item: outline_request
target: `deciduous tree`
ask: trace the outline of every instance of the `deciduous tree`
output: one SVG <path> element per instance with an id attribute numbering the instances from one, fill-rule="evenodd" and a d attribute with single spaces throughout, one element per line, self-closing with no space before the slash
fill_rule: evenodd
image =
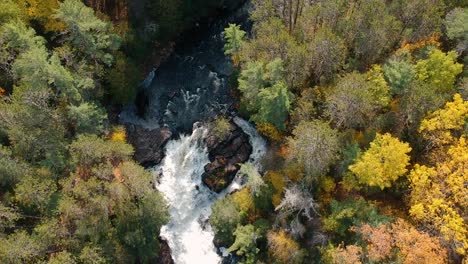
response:
<path id="1" fill-rule="evenodd" d="M 411 150 L 409 144 L 401 142 L 387 133 L 383 135 L 377 134 L 375 139 L 370 144 L 369 149 L 360 156 L 354 164 L 349 167 L 350 171 L 354 173 L 357 177 L 359 182 L 370 186 L 376 186 L 382 189 L 390 187 L 394 181 L 395 181 L 406 173 L 410 158 L 408 154 Z"/>

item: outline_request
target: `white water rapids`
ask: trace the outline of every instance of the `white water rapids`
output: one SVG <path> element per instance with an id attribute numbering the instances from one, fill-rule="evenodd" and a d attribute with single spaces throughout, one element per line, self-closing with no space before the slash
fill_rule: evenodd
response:
<path id="1" fill-rule="evenodd" d="M 216 194 L 207 188 L 202 182 L 201 176 L 204 171 L 204 166 L 209 162 L 208 155 L 203 139 L 207 132 L 204 127 L 194 128 L 192 136 L 183 136 L 179 139 L 168 142 L 166 149 L 166 155 L 161 164 L 155 169 L 155 173 L 161 173 L 162 175 L 156 188 L 164 194 L 170 206 L 170 222 L 161 229 L 161 236 L 167 240 L 172 252 L 172 256 L 176 264 L 216 264 L 221 262 L 221 257 L 217 254 L 213 242 L 214 235 L 210 225 L 207 221 L 211 213 L 211 205 L 226 194 L 242 186 L 242 179 L 236 177 L 231 185 L 220 194 Z M 250 123 L 239 118 L 234 118 L 235 123 L 245 131 L 249 136 L 253 151 L 249 160 L 258 167 L 261 158 L 266 151 L 266 142 L 257 133 Z"/>

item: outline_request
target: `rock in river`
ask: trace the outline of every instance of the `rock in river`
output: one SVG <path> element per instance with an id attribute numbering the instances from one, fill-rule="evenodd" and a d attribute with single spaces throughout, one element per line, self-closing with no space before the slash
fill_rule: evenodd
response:
<path id="1" fill-rule="evenodd" d="M 211 162 L 204 166 L 205 172 L 202 176 L 203 182 L 212 190 L 219 193 L 231 183 L 234 177 L 240 168 L 240 164 L 246 162 L 252 152 L 252 147 L 249 142 L 249 138 L 247 134 L 245 134 L 241 128 L 237 126 L 234 122 L 230 121 L 229 132 L 220 138 L 210 131 L 206 139 L 206 142 L 210 161 Z"/>
<path id="2" fill-rule="evenodd" d="M 164 156 L 164 148 L 169 139 L 171 138 L 172 134 L 170 129 L 165 127 L 161 128 L 149 129 L 138 125 L 132 124 L 127 124 L 126 127 L 127 127 L 128 141 L 134 147 L 135 151 L 134 157 L 136 161 L 137 161 L 144 166 L 152 166 L 160 163 Z"/>

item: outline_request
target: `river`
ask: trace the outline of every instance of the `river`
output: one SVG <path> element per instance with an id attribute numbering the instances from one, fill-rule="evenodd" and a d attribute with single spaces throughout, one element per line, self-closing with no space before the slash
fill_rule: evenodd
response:
<path id="1" fill-rule="evenodd" d="M 208 189 L 202 182 L 201 176 L 204 171 L 204 166 L 209 162 L 208 155 L 203 139 L 207 130 L 203 127 L 196 127 L 190 136 L 182 135 L 179 139 L 170 141 L 166 147 L 166 155 L 161 164 L 155 168 L 155 176 L 162 175 L 156 188 L 163 193 L 170 206 L 170 222 L 161 229 L 161 236 L 168 241 L 175 263 L 179 264 L 192 263 L 215 264 L 222 261 L 213 244 L 214 235 L 208 222 L 211 211 L 211 205 L 218 199 L 230 192 L 241 187 L 242 179 L 237 177 L 229 187 L 221 193 L 217 194 Z M 266 150 L 266 143 L 249 123 L 239 118 L 235 118 L 235 123 L 245 131 L 249 136 L 253 151 L 249 160 L 259 168 L 259 162 Z"/>
<path id="2" fill-rule="evenodd" d="M 170 222 L 161 229 L 161 237 L 168 242 L 175 264 L 197 263 L 210 264 L 220 263 L 222 259 L 213 243 L 214 234 L 208 221 L 213 203 L 230 192 L 241 187 L 243 179 L 236 177 L 230 186 L 218 195 L 203 185 L 201 177 L 204 171 L 204 166 L 209 162 L 207 150 L 204 140 L 207 130 L 197 121 L 204 121 L 220 113 L 234 114 L 233 101 L 230 94 L 230 77 L 234 70 L 230 58 L 223 53 L 224 40 L 223 31 L 230 23 L 240 24 L 247 32 L 251 26 L 247 16 L 250 5 L 246 3 L 235 12 L 193 31 L 193 35 L 186 36 L 178 45 L 175 51 L 166 62 L 148 76 L 141 86 L 147 100 L 144 119 L 136 115 L 136 108 L 127 108 L 122 112 L 121 119 L 123 123 L 133 123 L 153 129 L 164 126 L 171 128 L 176 138 L 168 142 L 165 148 L 165 157 L 160 164 L 153 169 L 157 181 L 156 188 L 163 193 L 169 204 Z M 248 136 L 253 149 L 250 160 L 260 170 L 259 161 L 266 151 L 266 143 L 258 134 L 250 123 L 237 117 L 233 120 Z"/>

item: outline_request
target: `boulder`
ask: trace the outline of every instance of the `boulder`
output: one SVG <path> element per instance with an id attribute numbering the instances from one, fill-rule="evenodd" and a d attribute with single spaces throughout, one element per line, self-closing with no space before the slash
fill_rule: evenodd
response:
<path id="1" fill-rule="evenodd" d="M 127 138 L 129 143 L 134 147 L 135 151 L 134 155 L 134 159 L 142 165 L 146 167 L 152 166 L 156 165 L 160 163 L 164 156 L 164 147 L 171 137 L 172 133 L 170 129 L 165 127 L 162 128 L 150 129 L 137 125 L 133 124 L 127 124 Z"/>
<path id="2" fill-rule="evenodd" d="M 174 264 L 174 260 L 172 258 L 171 254 L 171 250 L 166 240 L 160 239 L 160 248 L 159 255 L 158 255 L 156 263 L 163 264 Z"/>
<path id="3" fill-rule="evenodd" d="M 227 133 L 221 138 L 210 131 L 207 136 L 206 141 L 210 161 L 211 162 L 204 166 L 205 172 L 202 176 L 203 182 L 212 190 L 219 193 L 229 185 L 240 168 L 240 165 L 248 160 L 252 152 L 252 147 L 250 144 L 248 135 L 244 133 L 242 129 L 235 124 L 234 122 L 230 121 L 230 125 L 229 132 Z"/>

